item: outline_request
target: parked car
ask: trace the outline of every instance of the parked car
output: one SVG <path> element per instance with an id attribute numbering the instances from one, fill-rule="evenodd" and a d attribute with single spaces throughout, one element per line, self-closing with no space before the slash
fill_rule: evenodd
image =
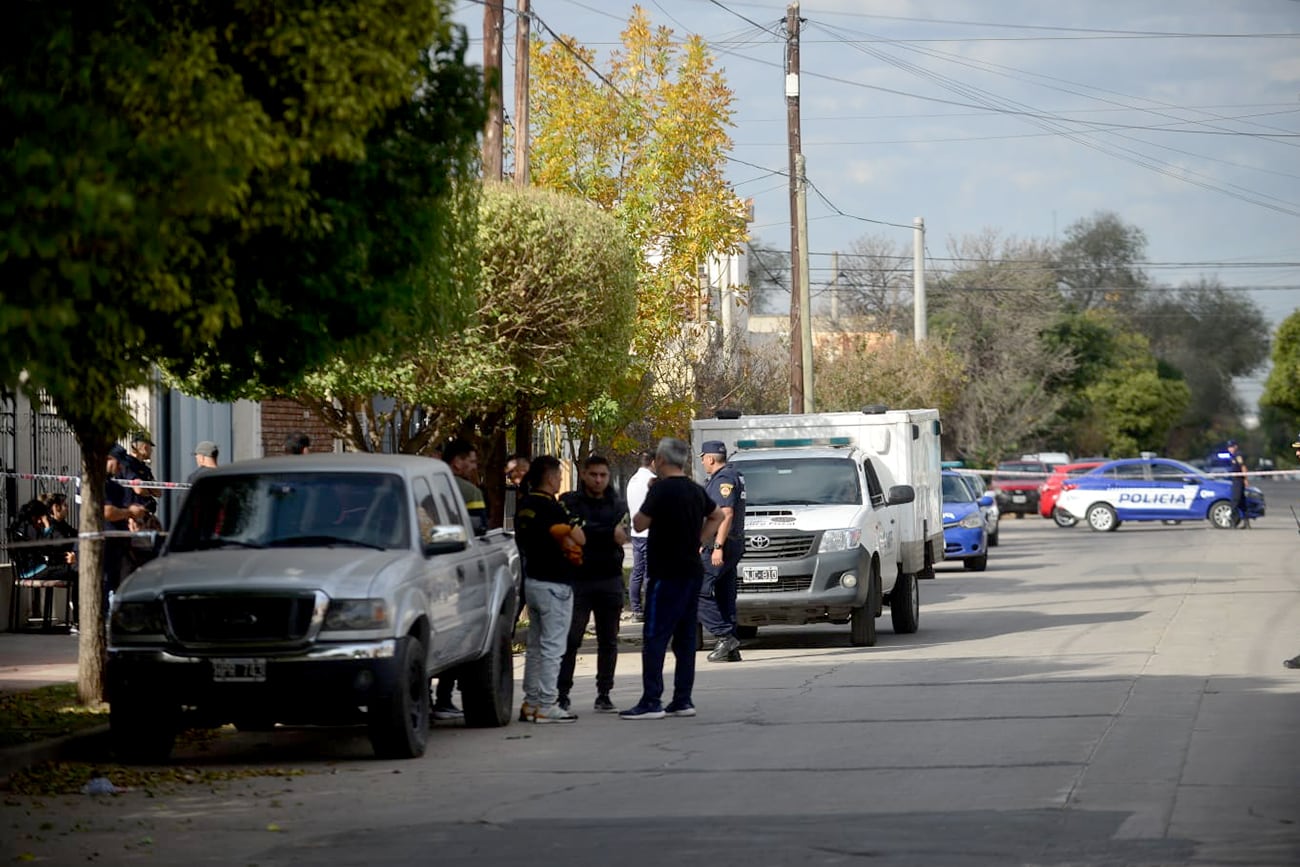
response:
<path id="1" fill-rule="evenodd" d="M 1039 487 L 1050 474 L 1047 465 L 1039 461 L 1011 460 L 998 463 L 991 484 L 1001 514 L 1015 514 L 1017 518 L 1022 518 L 1027 514 L 1037 513 L 1039 505 Z"/>
<path id="2" fill-rule="evenodd" d="M 990 505 L 994 498 L 988 494 L 977 497 L 968 484 L 965 477 L 955 471 L 944 471 L 942 475 L 942 516 L 946 560 L 961 560 L 964 568 L 971 571 L 983 571 L 987 568 L 988 550 L 988 536 L 984 516 L 980 507 Z"/>
<path id="3" fill-rule="evenodd" d="M 1077 518 L 1064 511 L 1057 509 L 1056 504 L 1063 485 L 1067 479 L 1082 475 L 1106 462 L 1102 460 L 1089 460 L 1057 466 L 1039 489 L 1039 514 L 1045 518 L 1052 518 L 1058 526 L 1065 528 L 1073 527 L 1077 522 Z"/>
<path id="4" fill-rule="evenodd" d="M 1000 513 L 995 497 L 990 494 L 988 505 L 984 505 L 982 499 L 988 491 L 987 484 L 983 476 L 976 472 L 968 470 L 957 470 L 971 489 L 977 500 L 981 501 L 981 510 L 984 515 L 989 547 L 998 546 Z"/>
<path id="5" fill-rule="evenodd" d="M 232 463 L 200 474 L 172 525 L 163 554 L 129 576 L 115 594 L 110 611 L 108 677 L 111 742 L 125 760 L 164 760 L 181 728 L 233 723 L 241 729 L 264 730 L 278 724 L 365 725 L 378 756 L 409 759 L 424 754 L 429 726 L 431 676 L 454 676 L 460 684 L 466 725 L 486 727 L 506 725 L 512 716 L 513 689 L 512 630 L 518 598 L 519 560 L 513 538 L 497 530 L 477 536 L 448 465 L 430 458 L 369 454 L 317 454 Z"/>
<path id="6" fill-rule="evenodd" d="M 1183 462 L 1157 458 L 1116 460 L 1102 465 L 1077 478 L 1066 481 L 1056 503 L 1058 508 L 1087 523 L 1094 531 L 1114 531 L 1126 521 L 1175 521 L 1208 519 L 1216 529 L 1231 529 L 1240 518 L 1232 501 L 1231 480 L 1212 477 Z M 1246 516 L 1252 519 L 1265 516 L 1265 500 L 1258 488 L 1246 488 Z"/>

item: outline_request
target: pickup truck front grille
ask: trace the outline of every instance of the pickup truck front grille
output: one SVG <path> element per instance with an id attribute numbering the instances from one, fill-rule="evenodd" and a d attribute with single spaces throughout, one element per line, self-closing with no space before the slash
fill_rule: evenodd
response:
<path id="1" fill-rule="evenodd" d="M 316 594 L 298 594 L 277 595 L 207 594 L 178 594 L 165 596 L 164 608 L 169 626 L 176 639 L 187 644 L 242 643 L 270 643 L 302 641 L 308 636 L 317 603 Z"/>
<path id="2" fill-rule="evenodd" d="M 738 584 L 737 589 L 738 593 L 805 592 L 809 590 L 813 579 L 813 575 L 789 575 L 780 577 L 776 583 L 746 583 L 742 578 Z"/>
<path id="3" fill-rule="evenodd" d="M 747 533 L 745 537 L 745 558 L 750 561 L 763 560 L 795 559 L 808 556 L 817 540 L 817 534 L 773 535 L 761 533 Z"/>

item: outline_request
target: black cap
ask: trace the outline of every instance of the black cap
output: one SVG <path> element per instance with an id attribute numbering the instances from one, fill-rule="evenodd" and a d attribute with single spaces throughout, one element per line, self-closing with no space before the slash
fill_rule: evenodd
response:
<path id="1" fill-rule="evenodd" d="M 724 442 L 716 440 L 710 440 L 703 443 L 701 451 L 701 455 L 711 454 L 720 455 L 725 458 L 727 452 L 726 447 Z"/>
<path id="2" fill-rule="evenodd" d="M 150 435 L 146 430 L 138 429 L 131 434 L 131 443 L 138 443 L 142 442 L 154 447 L 155 444 Z"/>

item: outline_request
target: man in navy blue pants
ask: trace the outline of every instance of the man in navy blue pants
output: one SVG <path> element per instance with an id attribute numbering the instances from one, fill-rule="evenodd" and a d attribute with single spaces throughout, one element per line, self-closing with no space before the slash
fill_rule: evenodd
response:
<path id="1" fill-rule="evenodd" d="M 642 653 L 643 693 L 636 706 L 620 713 L 621 719 L 661 719 L 667 716 L 694 716 L 696 712 L 692 697 L 695 669 L 695 635 L 703 570 L 700 552 L 705 539 L 712 540 L 722 519 L 720 511 L 704 489 L 685 475 L 690 457 L 690 445 L 678 439 L 664 438 L 659 444 L 655 458 L 656 479 L 633 521 L 634 530 L 648 529 L 646 603 Z M 663 707 L 663 665 L 670 642 L 675 656 L 674 695 L 667 708 Z"/>

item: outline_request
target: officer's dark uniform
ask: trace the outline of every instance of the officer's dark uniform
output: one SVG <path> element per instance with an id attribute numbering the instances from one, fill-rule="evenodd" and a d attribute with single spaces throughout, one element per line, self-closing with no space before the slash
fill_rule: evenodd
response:
<path id="1" fill-rule="evenodd" d="M 1239 450 L 1232 454 L 1230 469 L 1234 474 L 1231 478 L 1233 504 L 1237 510 L 1237 527 L 1250 529 L 1250 523 L 1246 511 L 1246 500 L 1245 495 L 1247 463 L 1245 458 Z M 1237 443 L 1231 442 L 1229 447 L 1235 447 Z"/>
<path id="2" fill-rule="evenodd" d="M 733 647 L 721 657 L 738 661 L 739 655 L 735 648 L 737 565 L 744 553 L 745 490 L 743 476 L 732 464 L 726 464 L 710 476 L 705 486 L 706 492 L 718 507 L 730 507 L 734 513 L 729 533 L 722 548 L 723 560 L 721 567 L 715 567 L 712 562 L 713 546 L 706 547 L 701 554 L 704 573 L 699 606 L 699 619 L 704 628 L 720 639 L 727 639 Z M 703 454 L 725 454 L 725 448 L 721 442 L 711 441 L 704 444 Z M 715 654 L 725 645 L 720 641 Z"/>

